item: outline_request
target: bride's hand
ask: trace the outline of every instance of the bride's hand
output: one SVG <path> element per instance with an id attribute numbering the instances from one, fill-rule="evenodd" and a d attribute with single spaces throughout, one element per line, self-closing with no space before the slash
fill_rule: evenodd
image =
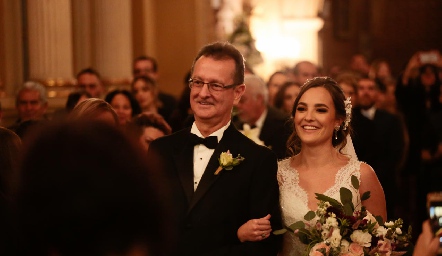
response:
<path id="1" fill-rule="evenodd" d="M 248 221 L 244 224 L 238 229 L 237 234 L 238 237 L 241 242 L 250 241 L 260 241 L 266 238 L 268 238 L 272 230 L 271 227 L 270 220 L 271 216 L 269 213 L 268 215 L 262 218 L 258 219 L 252 219 Z"/>

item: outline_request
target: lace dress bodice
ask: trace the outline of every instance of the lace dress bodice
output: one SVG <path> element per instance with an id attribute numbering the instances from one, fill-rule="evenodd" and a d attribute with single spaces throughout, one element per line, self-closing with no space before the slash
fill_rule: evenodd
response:
<path id="1" fill-rule="evenodd" d="M 304 221 L 304 215 L 310 210 L 308 204 L 308 194 L 303 188 L 299 186 L 299 174 L 297 170 L 290 166 L 290 158 L 282 160 L 278 164 L 278 171 L 277 176 L 279 184 L 280 194 L 280 200 L 283 222 L 286 227 L 296 222 L 301 220 L 310 225 L 314 223 L 315 219 L 309 222 Z M 337 200 L 340 201 L 340 187 L 346 187 L 353 193 L 353 204 L 359 210 L 361 206 L 359 191 L 352 186 L 351 181 L 351 176 L 354 175 L 360 180 L 360 168 L 361 162 L 351 158 L 347 164 L 337 171 L 335 178 L 335 182 L 324 194 Z M 279 256 L 297 256 L 306 255 L 306 245 L 302 244 L 296 236 L 291 232 L 286 232 L 284 235 L 283 249 Z"/>

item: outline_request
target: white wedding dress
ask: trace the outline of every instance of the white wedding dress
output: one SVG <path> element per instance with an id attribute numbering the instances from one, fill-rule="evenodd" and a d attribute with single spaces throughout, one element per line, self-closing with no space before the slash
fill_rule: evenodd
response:
<path id="1" fill-rule="evenodd" d="M 310 225 L 314 223 L 315 219 L 309 222 L 304 221 L 304 215 L 311 210 L 308 206 L 308 199 L 307 192 L 299 186 L 299 175 L 298 171 L 290 166 L 290 158 L 286 158 L 278 163 L 278 171 L 277 176 L 279 184 L 280 194 L 280 201 L 283 223 L 286 227 L 296 222 L 301 220 Z M 360 209 L 361 203 L 359 193 L 360 192 L 351 185 L 351 176 L 354 175 L 360 180 L 360 168 L 361 162 L 355 157 L 351 157 L 348 163 L 344 166 L 336 173 L 334 185 L 328 189 L 324 194 L 337 200 L 340 201 L 340 187 L 346 187 L 353 193 L 353 203 L 356 209 Z M 285 232 L 283 240 L 283 249 L 279 256 L 297 256 L 306 255 L 306 246 L 291 232 Z"/>

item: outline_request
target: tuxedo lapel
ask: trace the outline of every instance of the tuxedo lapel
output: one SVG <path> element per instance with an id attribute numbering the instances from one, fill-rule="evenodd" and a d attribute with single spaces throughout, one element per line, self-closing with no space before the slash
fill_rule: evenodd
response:
<path id="1" fill-rule="evenodd" d="M 176 146 L 176 154 L 174 155 L 175 159 L 176 168 L 182 186 L 186 195 L 188 203 L 190 203 L 194 193 L 193 178 L 193 161 L 194 145 L 190 141 L 190 136 L 187 136 L 182 147 Z M 190 135 L 190 132 L 187 134 Z"/>
<path id="2" fill-rule="evenodd" d="M 223 173 L 224 170 L 217 175 L 214 174 L 219 166 L 219 157 L 222 152 L 227 152 L 227 150 L 236 152 L 236 145 L 233 141 L 232 137 L 234 132 L 237 132 L 232 123 L 225 132 L 220 142 L 216 148 L 209 161 L 204 173 L 196 190 L 193 196 L 189 207 L 188 214 L 196 204 L 206 193 L 215 182 Z"/>

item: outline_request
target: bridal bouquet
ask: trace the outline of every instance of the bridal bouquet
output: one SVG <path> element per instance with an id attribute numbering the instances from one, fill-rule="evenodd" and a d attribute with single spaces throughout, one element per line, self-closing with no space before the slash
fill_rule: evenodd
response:
<path id="1" fill-rule="evenodd" d="M 403 221 L 400 219 L 384 223 L 380 216 L 374 216 L 362 206 L 360 210 L 356 210 L 352 202 L 352 194 L 350 190 L 346 188 L 340 188 L 340 195 L 341 202 L 321 194 L 316 194 L 316 198 L 319 200 L 317 212 L 310 211 L 304 217 L 307 222 L 316 219 L 314 226 L 308 226 L 302 221 L 297 222 L 283 229 L 274 232 L 274 234 L 282 234 L 288 231 L 294 232 L 299 238 L 301 242 L 307 245 L 306 255 L 313 256 L 365 256 L 363 255 L 378 256 L 401 255 L 406 253 L 409 248 L 411 237 L 411 226 L 406 233 L 402 231 Z M 359 189 L 359 180 L 353 175 L 351 179 L 353 187 Z M 369 191 L 361 195 L 361 201 L 367 200 L 370 196 Z"/>

